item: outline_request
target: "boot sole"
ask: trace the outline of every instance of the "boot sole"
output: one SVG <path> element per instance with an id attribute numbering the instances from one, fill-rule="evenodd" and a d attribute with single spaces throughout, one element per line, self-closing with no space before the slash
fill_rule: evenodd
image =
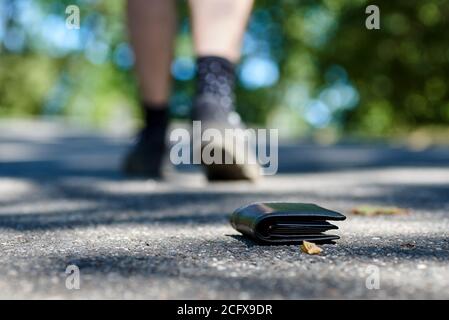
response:
<path id="1" fill-rule="evenodd" d="M 223 156 L 223 164 L 207 164 L 202 161 L 202 164 L 205 169 L 208 180 L 213 181 L 223 181 L 242 180 L 255 181 L 261 179 L 261 168 L 257 163 L 253 154 L 248 155 L 248 158 L 252 157 L 253 162 L 248 159 L 241 159 L 245 156 L 235 152 L 234 147 L 234 141 L 225 141 L 221 144 L 215 144 L 213 141 L 207 144 L 208 147 L 213 147 L 213 150 L 219 150 Z M 224 163 L 224 159 L 232 159 L 232 164 L 228 164 Z M 201 145 L 201 154 L 203 152 L 205 145 Z"/>

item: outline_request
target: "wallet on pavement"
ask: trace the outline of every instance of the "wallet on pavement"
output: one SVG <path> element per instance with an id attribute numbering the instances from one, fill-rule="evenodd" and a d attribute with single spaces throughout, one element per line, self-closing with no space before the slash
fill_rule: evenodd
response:
<path id="1" fill-rule="evenodd" d="M 341 237 L 335 235 L 325 234 L 326 231 L 339 228 L 326 220 L 342 221 L 347 218 L 343 215 L 334 211 L 326 209 L 314 204 L 298 203 L 272 202 L 265 203 L 255 203 L 240 208 L 233 212 L 230 222 L 234 229 L 257 242 L 269 244 L 288 244 L 299 243 L 306 241 L 317 243 L 332 243 Z"/>

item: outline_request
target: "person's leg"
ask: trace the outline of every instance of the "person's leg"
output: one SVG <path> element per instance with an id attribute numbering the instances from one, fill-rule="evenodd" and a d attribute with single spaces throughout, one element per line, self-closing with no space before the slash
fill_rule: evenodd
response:
<path id="1" fill-rule="evenodd" d="M 247 22 L 251 11 L 253 0 L 189 0 L 193 21 L 193 33 L 197 58 L 197 88 L 193 106 L 192 115 L 193 120 L 202 120 L 202 129 L 215 128 L 222 130 L 229 128 L 242 128 L 238 115 L 234 112 L 235 106 L 234 88 L 235 84 L 235 63 L 239 60 L 241 44 Z M 235 160 L 242 154 L 242 150 L 233 151 L 233 142 L 224 140 L 221 144 L 216 146 L 226 157 L 233 159 L 233 165 L 221 164 L 205 165 L 209 179 L 215 180 L 254 179 L 259 176 L 259 168 L 246 162 L 237 165 Z"/>
<path id="2" fill-rule="evenodd" d="M 234 63 L 239 59 L 242 39 L 253 4 L 253 0 L 189 0 L 193 23 L 193 34 L 195 46 L 195 51 L 198 56 L 218 56 L 229 60 Z"/>
<path id="3" fill-rule="evenodd" d="M 159 106 L 166 104 L 169 98 L 171 81 L 170 76 L 170 67 L 173 55 L 174 41 L 176 30 L 176 9 L 174 0 L 128 0 L 127 12 L 129 33 L 132 46 L 134 50 L 136 61 L 136 70 L 139 82 L 142 99 L 145 102 L 152 105 Z"/>
<path id="4" fill-rule="evenodd" d="M 136 176 L 159 177 L 161 164 L 165 148 L 165 135 L 169 119 L 168 103 L 171 82 L 170 75 L 170 66 L 173 54 L 174 39 L 176 31 L 176 9 L 174 0 L 128 0 L 127 12 L 130 40 L 136 57 L 136 71 L 139 83 L 145 125 L 138 136 L 137 142 L 126 158 L 123 169 L 126 174 Z"/>

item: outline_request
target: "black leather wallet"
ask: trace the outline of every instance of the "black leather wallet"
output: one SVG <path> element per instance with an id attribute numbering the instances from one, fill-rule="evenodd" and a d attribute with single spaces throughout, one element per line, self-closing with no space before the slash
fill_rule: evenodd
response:
<path id="1" fill-rule="evenodd" d="M 240 208 L 233 212 L 230 220 L 232 227 L 244 235 L 251 238 L 257 242 L 269 244 L 285 244 L 300 243 L 303 241 L 308 241 L 316 243 L 332 243 L 340 237 L 336 235 L 325 234 L 324 232 L 333 229 L 339 228 L 325 220 L 343 221 L 347 218 L 340 213 L 323 208 L 314 204 L 270 202 L 267 203 L 255 203 Z"/>

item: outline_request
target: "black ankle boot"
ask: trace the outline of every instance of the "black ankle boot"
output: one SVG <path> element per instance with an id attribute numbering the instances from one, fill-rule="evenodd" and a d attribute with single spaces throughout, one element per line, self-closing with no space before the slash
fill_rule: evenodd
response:
<path id="1" fill-rule="evenodd" d="M 139 132 L 135 143 L 125 158 L 123 165 L 123 172 L 129 176 L 147 178 L 152 178 L 156 179 L 162 177 L 161 169 L 162 165 L 162 161 L 166 151 L 165 137 L 168 125 L 168 107 L 162 107 L 155 108 L 151 106 L 144 107 L 145 113 L 145 127 Z"/>
<path id="2" fill-rule="evenodd" d="M 235 110 L 235 97 L 234 93 L 235 81 L 235 76 L 234 65 L 229 60 L 219 57 L 208 56 L 210 57 L 200 57 L 197 61 L 197 89 L 192 108 L 192 121 L 201 121 L 202 131 L 211 128 L 218 129 L 225 138 L 224 129 L 243 129 L 244 126 Z M 231 164 L 203 164 L 206 170 L 206 174 L 209 180 L 255 180 L 260 176 L 258 165 L 246 163 L 241 164 L 236 161 L 239 152 L 243 154 L 244 150 L 234 150 L 234 142 L 223 139 L 221 145 L 214 146 L 214 150 L 220 150 L 224 158 L 233 159 Z M 205 146 L 201 142 L 201 149 L 194 152 L 201 152 Z M 255 157 L 251 151 L 248 157 Z"/>

